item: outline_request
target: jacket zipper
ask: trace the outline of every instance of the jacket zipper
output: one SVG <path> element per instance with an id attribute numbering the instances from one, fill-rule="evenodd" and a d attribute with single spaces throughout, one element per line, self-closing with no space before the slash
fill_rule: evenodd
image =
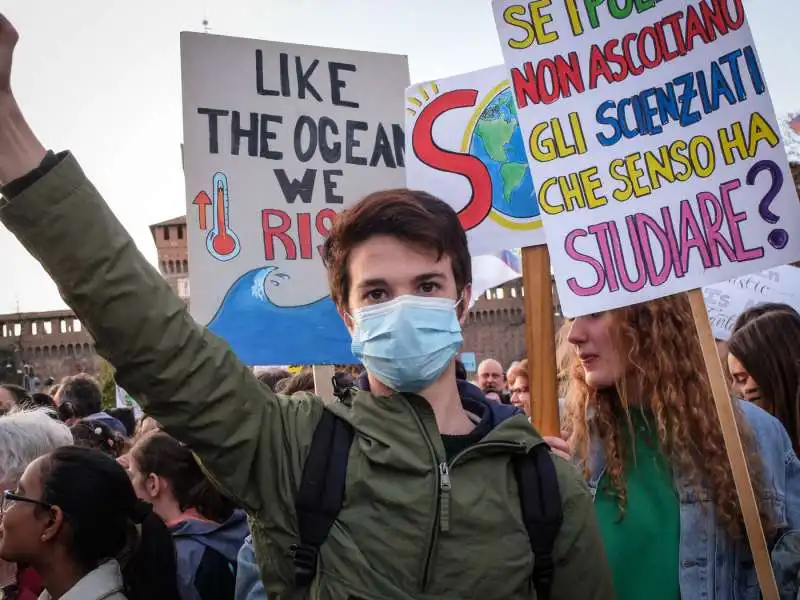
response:
<path id="1" fill-rule="evenodd" d="M 501 448 L 519 451 L 525 448 L 522 444 L 511 442 L 495 442 L 479 443 L 459 452 L 451 461 L 441 460 L 436 455 L 433 443 L 428 439 L 429 444 L 438 463 L 437 486 L 438 490 L 437 503 L 437 516 L 434 522 L 434 526 L 429 539 L 429 543 L 423 575 L 422 588 L 423 593 L 427 588 L 430 582 L 430 572 L 433 553 L 438 542 L 438 532 L 448 532 L 450 528 L 450 493 L 452 489 L 451 471 L 456 463 L 464 456 L 475 450 L 491 448 Z"/>
<path id="2" fill-rule="evenodd" d="M 445 458 L 440 458 L 434 442 L 430 437 L 422 419 L 412 405 L 410 409 L 422 432 L 434 462 L 437 466 L 437 473 L 435 491 L 437 500 L 433 523 L 428 535 L 428 546 L 421 581 L 421 591 L 425 591 L 428 586 L 433 553 L 438 541 L 438 531 L 440 526 L 443 507 L 442 499 L 445 493 L 446 486 L 448 496 L 451 485 L 448 466 Z"/>

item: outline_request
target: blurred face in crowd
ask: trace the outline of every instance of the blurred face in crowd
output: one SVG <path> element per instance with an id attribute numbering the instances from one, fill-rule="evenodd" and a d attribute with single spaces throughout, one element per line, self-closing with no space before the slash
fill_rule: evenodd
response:
<path id="1" fill-rule="evenodd" d="M 529 378 L 523 375 L 518 375 L 514 380 L 510 390 L 511 394 L 511 403 L 527 412 L 530 410 L 530 401 Z"/>
<path id="2" fill-rule="evenodd" d="M 15 396 L 8 390 L 0 387 L 0 415 L 6 414 L 12 410 L 17 404 Z"/>
<path id="3" fill-rule="evenodd" d="M 26 562 L 30 557 L 38 555 L 41 549 L 41 544 L 52 539 L 58 532 L 63 521 L 63 515 L 58 508 L 51 508 L 39 503 L 44 490 L 41 474 L 41 469 L 47 457 L 41 457 L 30 464 L 23 474 L 13 491 L 14 497 L 2 498 L 2 519 L 0 526 L 0 558 L 12 562 Z"/>
<path id="4" fill-rule="evenodd" d="M 484 361 L 479 365 L 478 372 L 478 383 L 480 388 L 485 392 L 493 390 L 498 391 L 502 390 L 504 386 L 504 373 L 502 367 L 498 361 L 490 359 Z"/>
<path id="5" fill-rule="evenodd" d="M 603 389 L 612 387 L 624 375 L 624 363 L 616 349 L 611 335 L 612 319 L 612 313 L 608 311 L 575 318 L 571 323 L 568 335 L 568 340 L 577 354 L 584 370 L 586 383 L 596 389 Z"/>
<path id="6" fill-rule="evenodd" d="M 733 354 L 728 353 L 727 358 L 727 362 L 731 377 L 733 390 L 736 395 L 748 401 L 753 402 L 761 406 L 762 402 L 762 395 L 758 384 L 739 360 Z"/>

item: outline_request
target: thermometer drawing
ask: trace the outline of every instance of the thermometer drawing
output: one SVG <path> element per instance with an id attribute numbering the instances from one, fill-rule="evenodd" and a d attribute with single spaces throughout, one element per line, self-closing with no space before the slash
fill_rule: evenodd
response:
<path id="1" fill-rule="evenodd" d="M 218 172 L 213 177 L 212 208 L 213 228 L 209 231 L 206 242 L 208 252 L 216 259 L 222 261 L 227 261 L 236 257 L 240 251 L 240 241 L 230 226 L 230 201 L 227 177 L 224 173 Z"/>

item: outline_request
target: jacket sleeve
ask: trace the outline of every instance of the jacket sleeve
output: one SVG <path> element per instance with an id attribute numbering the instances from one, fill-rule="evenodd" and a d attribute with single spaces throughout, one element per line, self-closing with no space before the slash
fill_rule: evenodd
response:
<path id="1" fill-rule="evenodd" d="M 612 580 L 590 493 L 579 472 L 574 465 L 555 455 L 553 457 L 558 475 L 559 489 L 562 497 L 563 515 L 563 522 L 554 550 L 555 572 L 551 596 L 552 600 L 614 600 Z"/>
<path id="2" fill-rule="evenodd" d="M 157 271 L 149 264 L 70 154 L 11 201 L 0 203 L 0 219 L 57 282 L 61 295 L 95 339 L 97 351 L 116 368 L 116 380 L 172 435 L 191 448 L 222 487 L 252 513 L 263 515 L 264 498 L 270 498 L 270 510 L 293 505 L 296 474 L 301 471 L 303 456 L 324 405 L 317 397 L 301 402 L 273 394 L 235 357 L 228 344 L 197 324 Z"/>

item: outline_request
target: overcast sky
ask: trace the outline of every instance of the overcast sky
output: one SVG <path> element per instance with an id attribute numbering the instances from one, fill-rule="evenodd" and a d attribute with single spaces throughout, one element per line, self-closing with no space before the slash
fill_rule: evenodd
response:
<path id="1" fill-rule="evenodd" d="M 13 85 L 21 105 L 44 145 L 57 150 L 70 148 L 149 260 L 155 262 L 156 253 L 147 225 L 184 213 L 184 189 L 180 159 L 181 129 L 179 31 L 201 31 L 204 14 L 208 15 L 213 33 L 315 45 L 408 54 L 412 81 L 448 76 L 502 62 L 488 0 L 206 0 L 2 0 L 0 7 L 22 34 L 14 66 Z M 800 32 L 797 0 L 744 0 L 774 103 L 779 113 L 800 110 L 800 60 L 792 49 Z M 7 231 L 0 226 L 0 313 L 56 309 L 64 306 L 52 281 Z"/>

